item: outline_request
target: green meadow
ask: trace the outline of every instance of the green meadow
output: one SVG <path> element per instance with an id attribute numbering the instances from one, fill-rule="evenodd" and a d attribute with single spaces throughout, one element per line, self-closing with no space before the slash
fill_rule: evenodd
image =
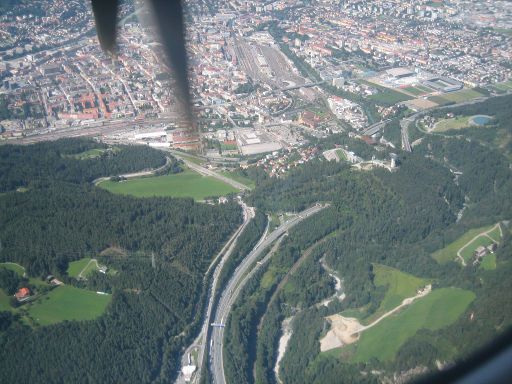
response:
<path id="1" fill-rule="evenodd" d="M 432 96 L 427 99 L 430 100 L 440 105 L 445 105 L 453 102 L 458 103 L 468 101 L 483 96 L 482 94 L 472 89 L 464 89 L 462 90 L 453 92 L 445 93 L 439 96 Z"/>
<path id="2" fill-rule="evenodd" d="M 239 191 L 234 188 L 210 176 L 203 176 L 186 168 L 183 172 L 176 174 L 132 179 L 120 182 L 109 181 L 105 181 L 99 184 L 99 186 L 113 193 L 119 194 L 130 195 L 138 197 L 151 197 L 155 196 L 170 197 L 191 197 L 198 201 L 203 200 L 207 197 L 220 196 Z"/>
<path id="3" fill-rule="evenodd" d="M 472 241 L 460 252 L 462 257 L 467 262 L 465 263 L 470 263 L 473 258 L 474 253 L 477 248 L 481 246 L 487 247 L 488 246 L 492 244 L 493 242 L 490 238 L 484 235 L 478 237 Z"/>
<path id="4" fill-rule="evenodd" d="M 450 261 L 454 261 L 457 255 L 457 251 L 466 244 L 473 238 L 480 233 L 487 231 L 493 227 L 492 224 L 491 226 L 483 227 L 469 230 L 463 235 L 453 242 L 449 244 L 443 248 L 437 251 L 432 254 L 433 258 L 440 264 L 444 264 Z"/>
<path id="5" fill-rule="evenodd" d="M 355 362 L 366 362 L 373 358 L 383 361 L 393 360 L 400 347 L 411 337 L 415 335 L 420 329 L 438 330 L 455 322 L 465 311 L 476 296 L 473 292 L 457 288 L 442 288 L 433 291 L 426 296 L 417 300 L 396 314 L 386 318 L 376 325 L 362 333 L 354 351 L 351 361 Z"/>
<path id="6" fill-rule="evenodd" d="M 223 171 L 219 173 L 231 179 L 240 183 L 243 184 L 251 189 L 255 188 L 255 181 L 251 179 L 243 175 L 242 175 L 236 171 Z"/>
<path id="7" fill-rule="evenodd" d="M 409 274 L 400 271 L 394 268 L 388 267 L 383 265 L 375 264 L 373 268 L 375 275 L 375 284 L 378 286 L 385 286 L 387 289 L 385 296 L 376 312 L 364 321 L 364 323 L 369 324 L 383 314 L 391 310 L 402 303 L 405 298 L 411 297 L 416 295 L 418 290 L 424 288 L 430 281 L 426 279 L 419 278 Z"/>
<path id="8" fill-rule="evenodd" d="M 90 262 L 91 258 L 82 258 L 82 259 L 75 261 L 69 263 L 67 271 L 68 276 L 72 277 L 77 278 L 79 274 L 87 265 Z"/>
<path id="9" fill-rule="evenodd" d="M 68 285 L 64 285 L 55 288 L 32 303 L 28 304 L 27 312 L 32 319 L 37 323 L 41 325 L 48 325 L 67 320 L 90 320 L 94 319 L 102 314 L 111 300 L 111 295 L 104 295 L 91 291 L 81 289 Z"/>
<path id="10" fill-rule="evenodd" d="M 450 130 L 454 130 L 466 128 L 471 126 L 469 121 L 470 117 L 466 116 L 460 116 L 448 119 L 444 119 L 437 122 L 432 130 L 434 132 L 442 132 Z"/>

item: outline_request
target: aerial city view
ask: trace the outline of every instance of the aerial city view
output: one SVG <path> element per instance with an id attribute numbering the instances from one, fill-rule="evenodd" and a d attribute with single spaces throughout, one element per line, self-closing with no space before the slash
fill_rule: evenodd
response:
<path id="1" fill-rule="evenodd" d="M 243 384 L 507 382 L 512 373 L 487 368 L 512 341 L 512 2 L 483 0 L 246 0 L 122 1 L 0 0 L 0 383 L 148 383 Z M 465 381 L 469 375 L 478 373 L 480 380 Z"/>

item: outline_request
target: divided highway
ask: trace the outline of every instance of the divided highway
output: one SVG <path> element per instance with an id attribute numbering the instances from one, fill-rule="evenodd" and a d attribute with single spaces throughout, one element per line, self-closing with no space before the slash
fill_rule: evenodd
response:
<path id="1" fill-rule="evenodd" d="M 206 340 L 206 344 L 209 348 L 209 352 L 210 358 L 209 363 L 212 376 L 212 380 L 214 384 L 226 384 L 224 372 L 223 359 L 223 337 L 224 325 L 227 319 L 232 306 L 239 295 L 245 283 L 249 279 L 245 279 L 246 275 L 250 273 L 253 265 L 260 257 L 264 250 L 295 225 L 325 208 L 327 205 L 316 204 L 315 206 L 303 211 L 293 218 L 282 224 L 267 236 L 263 237 L 237 268 L 224 289 L 221 294 L 211 323 L 221 325 L 213 327 Z M 256 264 L 255 268 L 259 267 Z"/>
<path id="2" fill-rule="evenodd" d="M 250 188 L 245 185 L 230 178 L 224 176 L 220 174 L 188 160 L 181 153 L 177 151 L 169 150 L 170 153 L 175 157 L 181 160 L 191 169 L 202 175 L 206 176 L 210 176 L 215 178 L 227 184 L 232 186 L 240 191 L 249 190 Z"/>
<path id="3" fill-rule="evenodd" d="M 223 267 L 233 251 L 239 236 L 255 215 L 254 208 L 248 206 L 241 201 L 244 215 L 244 220 L 242 224 L 233 235 L 217 255 L 210 265 L 205 275 L 206 278 L 211 268 L 215 267 L 213 275 L 213 279 L 208 291 L 208 305 L 204 320 L 199 334 L 191 345 L 184 352 L 181 359 L 181 367 L 189 366 L 189 356 L 193 351 L 197 351 L 197 372 L 193 377 L 193 382 L 198 382 L 203 361 L 206 344 L 205 338 L 208 333 L 208 329 L 215 297 L 217 282 Z M 175 384 L 182 384 L 186 382 L 186 377 L 181 370 Z M 217 263 L 220 257 L 220 261 L 217 265 Z"/>

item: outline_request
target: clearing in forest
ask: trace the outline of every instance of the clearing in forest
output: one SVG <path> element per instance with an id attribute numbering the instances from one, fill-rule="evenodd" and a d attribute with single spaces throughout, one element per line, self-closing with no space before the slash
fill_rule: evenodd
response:
<path id="1" fill-rule="evenodd" d="M 388 361 L 393 359 L 400 348 L 409 338 L 413 336 L 421 329 L 437 330 L 445 327 L 455 322 L 465 311 L 476 296 L 473 292 L 457 288 L 442 288 L 433 291 L 429 294 L 406 307 L 396 314 L 384 319 L 380 323 L 361 334 L 356 346 L 355 352 L 351 360 L 355 362 L 363 362 L 375 358 L 382 361 Z"/>
<path id="2" fill-rule="evenodd" d="M 102 314 L 111 300 L 112 296 L 107 294 L 102 294 L 95 292 L 77 288 L 69 285 L 64 285 L 53 288 L 49 293 L 42 296 L 32 303 L 28 303 L 28 314 L 32 320 L 41 325 L 48 325 L 67 320 L 90 320 L 94 319 Z"/>
<path id="3" fill-rule="evenodd" d="M 109 181 L 100 182 L 99 186 L 112 192 L 118 194 L 132 195 L 138 197 L 152 197 L 156 196 L 175 197 L 191 197 L 198 201 L 203 200 L 208 197 L 219 196 L 238 192 L 238 190 L 229 185 L 210 176 L 203 176 L 186 168 L 184 171 L 176 174 L 131 179 L 119 182 Z"/>
<path id="4" fill-rule="evenodd" d="M 487 232 L 491 236 L 496 236 L 496 225 L 488 226 L 469 230 L 463 235 L 453 242 L 447 245 L 443 248 L 433 253 L 432 256 L 438 263 L 443 264 L 447 263 L 447 262 L 456 260 L 458 257 L 458 252 L 465 247 L 469 243 L 481 234 Z M 493 237 L 492 238 L 498 241 L 500 240 Z"/>
<path id="5" fill-rule="evenodd" d="M 325 351 L 346 345 L 352 344 L 358 341 L 361 335 L 379 324 L 387 318 L 395 314 L 404 308 L 410 305 L 417 300 L 427 295 L 431 292 L 431 286 L 430 284 L 422 289 L 418 290 L 414 296 L 408 297 L 402 300 L 401 303 L 388 311 L 375 318 L 375 316 L 371 315 L 372 321 L 366 325 L 360 323 L 358 319 L 354 318 L 349 318 L 339 315 L 334 315 L 327 317 L 327 318 L 331 324 L 331 328 L 327 333 L 320 341 L 320 347 L 321 351 Z"/>
<path id="6" fill-rule="evenodd" d="M 78 278 L 79 275 L 86 267 L 91 261 L 91 258 L 87 257 L 88 258 L 83 258 L 69 263 L 68 266 L 67 272 L 68 276 L 76 278 Z"/>
<path id="7" fill-rule="evenodd" d="M 364 324 L 369 324 L 386 312 L 401 304 L 404 299 L 415 296 L 421 289 L 431 282 L 430 280 L 417 277 L 394 268 L 378 264 L 373 264 L 373 271 L 375 274 L 374 284 L 378 286 L 383 286 L 387 287 L 386 293 L 379 307 L 374 314 L 364 320 Z"/>

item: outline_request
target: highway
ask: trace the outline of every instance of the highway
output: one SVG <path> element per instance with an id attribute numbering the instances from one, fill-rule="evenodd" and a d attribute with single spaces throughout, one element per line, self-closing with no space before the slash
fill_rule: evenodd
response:
<path id="1" fill-rule="evenodd" d="M 387 122 L 391 120 L 392 119 L 385 119 L 387 120 L 380 121 L 371 125 L 363 130 L 362 134 L 370 136 L 376 133 L 382 128 L 384 127 Z"/>
<path id="2" fill-rule="evenodd" d="M 252 251 L 248 254 L 237 268 L 220 295 L 217 307 L 214 314 L 212 323 L 217 324 L 224 325 L 227 319 L 232 306 L 239 295 L 245 283 L 248 279 L 246 275 L 250 273 L 251 268 L 261 255 L 263 251 L 295 225 L 325 208 L 327 205 L 316 204 L 315 206 L 303 211 L 293 218 L 282 224 L 266 237 L 262 237 Z M 209 347 L 210 362 L 209 362 L 212 375 L 212 380 L 214 384 L 226 384 L 224 372 L 223 359 L 223 326 L 214 326 L 209 334 L 206 343 Z M 257 263 L 255 268 L 259 267 Z"/>
<path id="3" fill-rule="evenodd" d="M 179 159 L 183 161 L 189 168 L 205 176 L 210 176 L 215 178 L 241 191 L 249 190 L 250 188 L 245 185 L 206 168 L 190 161 L 185 158 L 180 152 L 171 150 L 169 152 L 174 156 Z"/>
<path id="4" fill-rule="evenodd" d="M 415 116 L 417 115 L 414 115 L 409 118 L 405 118 L 400 121 L 401 130 L 402 148 L 404 150 L 408 152 L 412 152 L 411 146 L 409 140 L 408 132 L 409 124 L 414 121 L 415 121 Z"/>
<path id="5" fill-rule="evenodd" d="M 233 235 L 217 255 L 210 265 L 204 277 L 206 279 L 211 269 L 215 267 L 212 281 L 208 293 L 208 304 L 201 329 L 201 331 L 194 341 L 184 352 L 181 359 L 181 366 L 184 367 L 188 365 L 188 356 L 192 351 L 197 350 L 197 372 L 193 377 L 193 382 L 198 382 L 199 380 L 205 349 L 207 344 L 205 339 L 208 332 L 215 295 L 219 276 L 225 263 L 229 258 L 234 249 L 239 236 L 255 215 L 254 208 L 248 207 L 245 203 L 241 202 L 244 214 L 244 220 L 242 224 Z M 175 384 L 182 384 L 187 381 L 181 370 Z M 220 262 L 217 262 L 220 258 Z"/>

